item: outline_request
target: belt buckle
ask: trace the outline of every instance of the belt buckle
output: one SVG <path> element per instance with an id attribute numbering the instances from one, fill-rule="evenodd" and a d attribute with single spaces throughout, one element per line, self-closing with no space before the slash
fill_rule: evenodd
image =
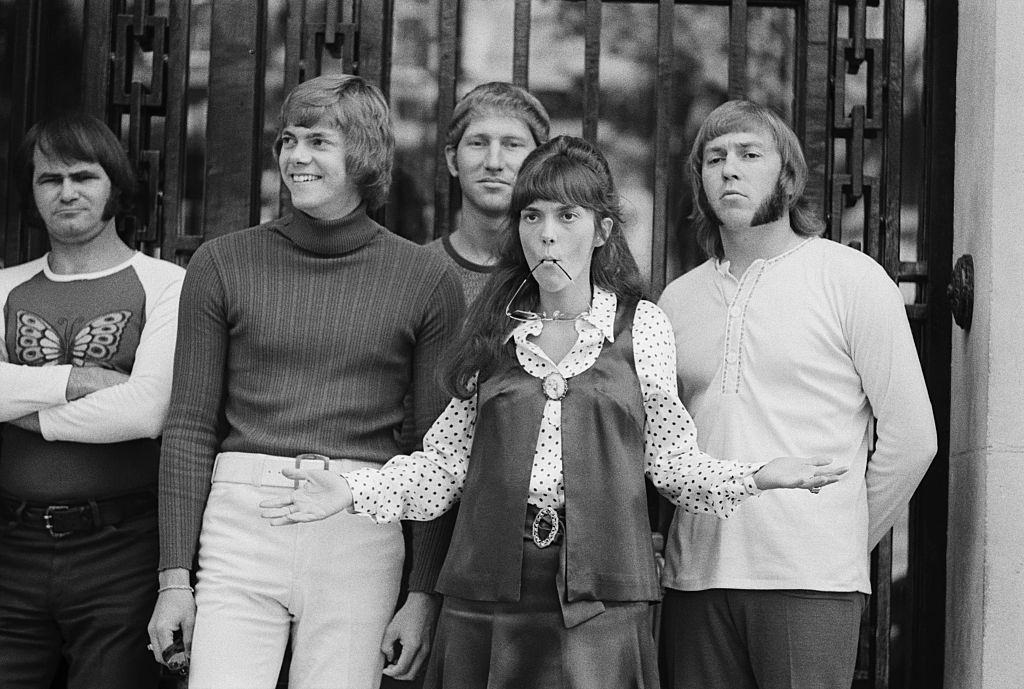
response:
<path id="1" fill-rule="evenodd" d="M 65 505 L 49 505 L 46 510 L 43 516 L 44 524 L 46 529 L 51 536 L 56 539 L 64 538 L 74 532 L 72 531 L 55 531 L 52 523 L 53 514 L 57 512 L 65 512 L 72 508 Z"/>
<path id="2" fill-rule="evenodd" d="M 295 456 L 295 468 L 300 469 L 303 461 L 322 461 L 324 470 L 329 471 L 331 458 L 318 453 L 303 453 Z M 294 488 L 297 489 L 300 487 L 300 480 L 294 480 Z"/>
<path id="3" fill-rule="evenodd" d="M 535 544 L 539 548 L 545 548 L 549 546 L 553 543 L 560 531 L 560 522 L 557 511 L 551 507 L 545 507 L 538 510 L 532 525 L 532 538 Z M 550 529 L 547 535 L 543 538 L 540 537 L 539 529 L 541 524 L 545 519 L 550 525 Z"/>

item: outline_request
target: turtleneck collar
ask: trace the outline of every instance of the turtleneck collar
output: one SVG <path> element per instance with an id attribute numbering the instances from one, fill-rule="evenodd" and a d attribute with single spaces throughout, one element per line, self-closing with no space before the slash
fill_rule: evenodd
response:
<path id="1" fill-rule="evenodd" d="M 342 219 L 327 221 L 316 219 L 296 209 L 290 214 L 280 219 L 275 225 L 279 233 L 304 250 L 321 255 L 341 255 L 358 249 L 369 243 L 383 229 L 366 215 L 365 204 L 361 204 Z"/>

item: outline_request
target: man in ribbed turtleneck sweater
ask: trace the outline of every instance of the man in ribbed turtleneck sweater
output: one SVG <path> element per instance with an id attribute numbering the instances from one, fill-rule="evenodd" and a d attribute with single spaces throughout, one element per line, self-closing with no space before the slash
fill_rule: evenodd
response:
<path id="1" fill-rule="evenodd" d="M 413 675 L 425 656 L 436 609 L 430 594 L 448 542 L 442 530 L 428 524 L 410 539 L 410 599 L 388 627 L 399 587 L 405 547 L 401 532 L 349 513 L 315 524 L 275 530 L 259 518 L 258 503 L 292 487 L 279 469 L 300 464 L 338 472 L 380 464 L 408 449 L 400 444 L 407 395 L 419 439 L 448 401 L 436 384 L 436 366 L 445 345 L 456 330 L 464 309 L 460 286 L 439 257 L 384 230 L 365 214 L 385 201 L 390 180 L 394 141 L 387 105 L 379 90 L 356 76 L 317 77 L 300 85 L 285 99 L 275 151 L 295 211 L 287 217 L 207 242 L 192 257 L 183 289 L 171 408 L 162 448 L 160 482 L 161 571 L 159 600 L 149 627 L 155 655 L 169 645 L 176 629 L 191 650 L 191 687 L 273 687 L 289 637 L 292 645 L 290 689 L 332 686 L 364 689 L 378 685 L 385 659 L 381 640 L 398 637 L 402 647 L 397 666 Z M 198 550 L 194 599 L 190 573 Z"/>

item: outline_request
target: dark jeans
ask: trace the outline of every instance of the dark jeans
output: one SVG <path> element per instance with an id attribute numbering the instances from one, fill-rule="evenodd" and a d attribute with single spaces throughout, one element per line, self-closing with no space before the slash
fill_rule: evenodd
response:
<path id="1" fill-rule="evenodd" d="M 146 628 L 156 600 L 158 553 L 156 512 L 141 515 L 87 534 L 72 534 L 60 539 L 52 538 L 45 529 L 19 524 L 0 523 L 0 689 L 48 689 L 63 655 L 67 659 L 69 689 L 155 689 L 160 669 L 147 649 L 148 639 Z"/>

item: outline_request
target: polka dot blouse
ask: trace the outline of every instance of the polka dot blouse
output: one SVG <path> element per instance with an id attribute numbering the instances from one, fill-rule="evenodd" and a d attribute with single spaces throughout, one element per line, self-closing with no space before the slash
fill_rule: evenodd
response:
<path id="1" fill-rule="evenodd" d="M 727 517 L 743 499 L 758 492 L 751 476 L 763 463 L 745 464 L 715 459 L 698 450 L 694 423 L 678 398 L 673 330 L 663 312 L 653 304 L 642 300 L 637 306 L 632 327 L 635 366 L 640 381 L 646 415 L 645 432 L 645 474 L 660 493 L 685 511 Z M 354 509 L 384 523 L 401 519 L 432 520 L 447 510 L 460 498 L 470 458 L 477 411 L 475 396 L 465 400 L 453 399 L 423 439 L 424 450 L 394 458 L 379 470 L 367 469 L 345 474 L 354 495 Z M 512 332 L 518 361 L 525 371 L 539 380 L 556 371 L 569 381 L 595 364 L 605 340 L 613 341 L 616 295 L 596 287 L 590 312 L 575 321 L 578 339 L 563 360 L 556 364 L 530 339 L 541 333 L 543 321 L 523 323 Z M 564 486 L 562 468 L 561 401 L 546 399 L 534 456 L 528 502 L 538 507 L 561 508 L 564 504 Z"/>

